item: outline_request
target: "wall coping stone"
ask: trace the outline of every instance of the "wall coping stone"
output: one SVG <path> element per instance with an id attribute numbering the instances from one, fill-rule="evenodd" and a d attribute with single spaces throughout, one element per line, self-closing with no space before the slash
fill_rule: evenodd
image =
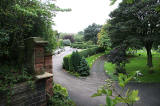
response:
<path id="1" fill-rule="evenodd" d="M 36 44 L 48 44 L 48 41 L 46 41 L 43 39 L 39 37 L 30 37 L 24 40 L 27 40 L 25 41 L 29 40 L 35 43 Z"/>
<path id="2" fill-rule="evenodd" d="M 45 73 L 41 75 L 37 75 L 36 78 L 38 80 L 47 78 L 52 77 L 53 77 L 53 74 L 46 72 Z"/>

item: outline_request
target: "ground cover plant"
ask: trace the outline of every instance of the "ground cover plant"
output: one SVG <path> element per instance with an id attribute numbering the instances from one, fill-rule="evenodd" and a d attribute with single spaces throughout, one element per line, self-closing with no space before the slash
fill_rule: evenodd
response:
<path id="1" fill-rule="evenodd" d="M 151 74 L 149 72 L 150 68 L 146 65 L 147 63 L 147 58 L 146 60 L 147 56 L 146 51 L 142 50 L 138 50 L 136 54 L 132 57 L 129 57 L 129 63 L 126 64 L 125 68 L 128 74 L 130 74 L 134 72 L 141 73 L 140 75 L 136 77 L 135 81 L 142 82 L 150 83 L 153 82 L 160 82 L 160 76 L 159 78 L 160 72 L 160 65 L 159 63 L 160 57 L 159 53 L 155 52 L 153 52 L 153 65 L 154 65 L 152 69 L 155 72 Z M 109 63 L 111 62 L 106 62 L 104 65 L 104 69 L 105 67 L 106 72 L 112 79 L 117 80 L 117 76 L 115 74 L 114 76 L 115 68 L 115 64 Z"/>
<path id="2" fill-rule="evenodd" d="M 69 97 L 67 89 L 62 86 L 59 84 L 53 84 L 53 92 L 54 92 L 53 96 L 49 98 L 47 105 L 48 106 L 77 106 L 75 104 Z"/>

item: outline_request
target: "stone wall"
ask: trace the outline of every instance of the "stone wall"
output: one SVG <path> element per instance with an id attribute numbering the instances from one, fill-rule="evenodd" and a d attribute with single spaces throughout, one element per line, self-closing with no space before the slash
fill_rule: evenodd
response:
<path id="1" fill-rule="evenodd" d="M 34 83 L 34 87 L 30 87 L 32 86 L 30 84 L 26 82 L 19 84 L 18 84 L 14 87 L 12 91 L 14 92 L 12 96 L 11 97 L 11 104 L 8 105 L 13 106 L 46 106 L 46 92 L 45 87 L 46 89 L 45 83 L 46 85 L 46 79 L 42 79 L 42 80 L 35 81 Z M 3 99 L 5 100 L 0 100 L 0 106 L 5 106 L 7 105 L 6 101 L 8 100 L 4 98 Z"/>
<path id="2" fill-rule="evenodd" d="M 20 84 L 16 84 L 13 89 L 12 91 L 14 92 L 12 96 L 11 97 L 11 104 L 8 106 L 45 106 L 47 105 L 47 101 L 48 95 L 52 96 L 53 94 L 53 89 L 52 85 L 53 81 L 52 66 L 52 54 L 46 54 L 44 48 L 47 43 L 47 42 L 42 39 L 38 37 L 32 37 L 25 40 L 25 47 L 24 51 L 25 55 L 24 57 L 26 69 L 27 69 L 29 73 L 34 73 L 36 78 L 33 85 L 34 85 L 33 90 L 32 87 L 26 82 L 24 82 Z M 7 106 L 7 100 L 4 96 L 3 98 L 0 94 L 0 106 Z M 19 59 L 22 60 L 24 59 Z"/>

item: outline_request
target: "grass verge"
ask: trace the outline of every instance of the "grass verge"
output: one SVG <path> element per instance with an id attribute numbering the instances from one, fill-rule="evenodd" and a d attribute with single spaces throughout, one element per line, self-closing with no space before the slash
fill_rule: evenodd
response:
<path id="1" fill-rule="evenodd" d="M 155 82 L 156 83 L 160 82 L 160 56 L 158 55 L 153 55 L 153 67 L 154 73 L 152 74 L 149 73 L 149 69 L 146 64 L 147 62 L 147 56 L 139 56 L 133 57 L 129 59 L 129 63 L 126 64 L 126 70 L 128 74 L 130 74 L 136 71 L 141 71 L 139 72 L 143 74 L 143 76 L 140 76 L 136 78 L 136 81 L 140 82 L 151 83 Z M 104 70 L 105 68 L 106 72 L 112 79 L 117 80 L 117 76 L 116 76 L 113 74 L 115 70 L 115 65 L 111 63 L 107 62 L 104 65 Z"/>
<path id="2" fill-rule="evenodd" d="M 105 54 L 103 53 L 99 53 L 97 54 L 96 54 L 86 58 L 86 62 L 87 61 L 90 68 L 91 68 L 93 64 L 95 61 L 96 60 L 101 56 Z"/>

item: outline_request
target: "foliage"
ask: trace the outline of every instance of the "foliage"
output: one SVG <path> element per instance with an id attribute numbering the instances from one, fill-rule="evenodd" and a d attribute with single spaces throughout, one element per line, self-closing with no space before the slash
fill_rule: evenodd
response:
<path id="1" fill-rule="evenodd" d="M 81 70 L 80 72 L 79 70 L 80 66 L 79 68 L 80 64 L 82 69 L 81 61 L 82 62 L 84 62 L 80 60 L 82 60 L 82 58 L 79 54 L 77 50 L 76 52 L 72 52 L 72 54 L 64 57 L 63 60 L 63 68 L 67 70 L 67 72 L 68 70 L 70 74 L 71 73 L 73 75 L 77 76 L 81 76 L 82 74 L 82 77 L 84 72 L 82 72 L 82 71 L 86 71 L 81 69 Z"/>
<path id="2" fill-rule="evenodd" d="M 70 56 L 65 56 L 63 59 L 63 68 L 67 70 L 69 70 L 69 64 Z"/>
<path id="3" fill-rule="evenodd" d="M 75 34 L 74 37 L 75 42 L 82 42 L 83 40 L 84 35 L 82 34 Z"/>
<path id="4" fill-rule="evenodd" d="M 123 46 L 119 46 L 121 47 L 117 47 L 111 50 L 107 57 L 109 62 L 111 62 L 111 63 L 116 65 L 116 70 L 115 74 L 121 73 L 126 74 L 125 65 L 127 61 L 128 63 L 126 52 L 126 48 Z"/>
<path id="5" fill-rule="evenodd" d="M 138 82 L 151 83 L 156 83 L 154 82 L 159 83 L 160 81 L 160 76 L 159 78 L 160 72 L 159 58 L 160 59 L 159 53 L 154 53 L 153 56 L 153 66 L 154 64 L 153 70 L 154 70 L 156 71 L 152 74 L 149 73 L 149 69 L 150 70 L 146 65 L 147 54 L 146 51 L 140 50 L 138 50 L 136 54 L 134 56 L 130 57 L 128 57 L 129 63 L 127 63 L 125 67 L 126 71 L 128 74 L 129 75 L 136 72 L 134 71 L 137 70 L 143 75 L 137 76 L 135 76 L 134 81 Z M 104 64 L 104 68 L 106 72 L 112 79 L 117 80 L 117 76 L 114 75 L 115 69 L 115 64 L 109 63 L 111 62 L 107 62 Z"/>
<path id="6" fill-rule="evenodd" d="M 58 44 L 56 40 L 57 32 L 52 30 L 50 30 L 48 35 L 46 39 L 48 41 L 48 45 L 46 46 L 46 50 L 47 52 L 51 52 L 51 54 L 53 50 L 56 49 L 56 48 Z"/>
<path id="7" fill-rule="evenodd" d="M 63 46 L 63 40 L 61 39 L 59 39 L 57 43 L 58 48 L 63 48 L 64 44 Z"/>
<path id="8" fill-rule="evenodd" d="M 65 39 L 69 39 L 71 42 L 72 44 L 74 42 L 74 38 L 73 35 L 66 35 L 62 38 Z"/>
<path id="9" fill-rule="evenodd" d="M 87 57 L 93 55 L 97 53 L 103 52 L 105 50 L 101 48 L 92 48 L 90 49 L 89 49 L 78 52 L 77 51 L 72 53 L 71 55 L 68 55 L 63 58 L 63 68 L 67 70 L 68 71 L 73 72 L 75 72 L 71 74 L 77 73 L 75 74 L 80 74 L 81 75 L 78 71 L 79 68 L 78 68 L 81 63 L 80 61 L 82 57 Z"/>
<path id="10" fill-rule="evenodd" d="M 105 95 L 106 97 L 106 106 L 116 106 L 116 104 L 121 103 L 127 104 L 127 106 L 133 106 L 134 103 L 140 99 L 140 97 L 138 95 L 138 90 L 133 90 L 127 89 L 127 90 L 125 93 L 124 91 L 126 84 L 133 78 L 135 74 L 129 77 L 127 77 L 127 76 L 123 74 L 119 74 L 118 81 L 120 83 L 118 83 L 121 88 L 120 92 L 118 92 L 118 91 L 111 80 L 110 79 L 106 80 L 106 84 L 101 87 L 101 88 L 97 90 L 97 93 L 93 94 L 92 97 L 101 96 Z"/>
<path id="11" fill-rule="evenodd" d="M 0 56 L 1 58 L 5 58 L 5 60 L 9 62 L 13 61 L 14 62 L 17 60 L 18 54 L 17 55 L 18 49 L 14 49 L 17 48 L 19 46 L 24 44 L 24 40 L 29 37 L 41 37 L 50 42 L 46 50 L 50 51 L 55 48 L 56 44 L 55 38 L 56 34 L 54 33 L 52 29 L 52 25 L 54 24 L 52 20 L 53 18 L 56 14 L 56 12 L 61 11 L 69 11 L 64 9 L 61 9 L 54 4 L 55 3 L 50 0 L 47 0 L 47 2 L 42 2 L 39 0 L 1 0 L 0 7 L 0 52 Z"/>
<path id="12" fill-rule="evenodd" d="M 47 106 L 75 106 L 75 103 L 70 99 L 68 94 L 67 89 L 62 86 L 58 84 L 54 84 L 53 87 L 54 95 L 53 96 L 49 98 L 49 100 L 47 104 Z"/>
<path id="13" fill-rule="evenodd" d="M 110 25 L 107 23 L 103 25 L 100 31 L 97 36 L 98 36 L 98 42 L 97 42 L 99 46 L 104 48 L 105 49 L 110 49 L 111 45 L 110 38 L 107 32 L 107 27 Z"/>
<path id="14" fill-rule="evenodd" d="M 71 41 L 68 39 L 64 40 L 63 41 L 63 45 L 66 46 L 70 46 L 71 45 Z"/>
<path id="15" fill-rule="evenodd" d="M 159 35 L 160 26 L 159 26 L 160 12 L 156 11 L 157 6 L 158 8 L 159 1 L 157 0 L 146 0 L 142 2 L 141 0 L 135 0 L 133 3 L 129 4 L 125 2 L 122 2 L 119 6 L 119 8 L 113 11 L 110 15 L 110 16 L 112 19 L 110 21 L 111 26 L 109 28 L 109 34 L 111 38 L 112 46 L 116 46 L 120 44 L 125 41 L 129 47 L 130 46 L 131 48 L 135 47 L 133 48 L 145 47 L 147 51 L 148 58 L 147 59 L 147 65 L 150 67 L 152 67 L 152 55 L 151 50 L 153 46 L 154 45 L 159 44 Z"/>
<path id="16" fill-rule="evenodd" d="M 87 61 L 86 62 L 85 58 L 81 58 L 80 60 L 80 64 L 79 64 L 77 72 L 82 76 L 88 76 L 90 74 L 89 69 L 89 67 Z"/>
<path id="17" fill-rule="evenodd" d="M 6 34 L 8 33 L 6 33 L 1 30 L 0 31 L 0 49 L 1 47 L 0 52 L 0 57 L 5 57 L 3 56 L 8 55 L 8 54 L 9 50 L 8 52 L 9 47 L 7 46 L 9 43 L 9 36 Z"/>
<path id="18" fill-rule="evenodd" d="M 76 52 L 72 52 L 72 56 L 71 54 L 69 61 L 69 68 L 70 66 L 69 70 L 71 71 L 73 71 L 77 72 L 78 71 L 78 67 L 80 64 L 81 58 L 82 58 L 79 54 L 77 50 Z"/>
<path id="19" fill-rule="evenodd" d="M 6 65 L 0 65 L 0 94 L 2 98 L 0 99 L 4 99 L 4 97 L 7 101 L 9 105 L 10 104 L 11 98 L 11 97 L 13 94 L 14 93 L 13 90 L 12 90 L 15 84 L 26 81 L 29 82 L 33 82 L 31 81 L 35 78 L 24 69 L 20 70 L 18 69 L 20 68 Z"/>
<path id="20" fill-rule="evenodd" d="M 94 55 L 93 55 L 86 58 L 86 62 L 87 61 L 90 68 L 91 68 L 94 63 L 100 56 L 104 55 L 104 53 L 99 53 Z"/>
<path id="21" fill-rule="evenodd" d="M 89 41 L 89 40 L 93 41 L 94 44 L 98 43 L 97 42 L 97 34 L 99 33 L 100 29 L 102 26 L 100 25 L 98 25 L 94 23 L 91 25 L 90 25 L 85 29 L 84 30 L 84 39 L 85 41 Z"/>
<path id="22" fill-rule="evenodd" d="M 81 49 L 85 49 L 90 48 L 97 47 L 97 45 L 88 45 L 87 43 L 79 44 L 72 43 L 71 46 L 71 47 Z"/>
<path id="23" fill-rule="evenodd" d="M 86 57 L 85 58 L 93 55 L 101 52 L 104 52 L 104 49 L 103 48 L 95 47 L 94 48 L 90 48 L 79 52 L 79 53 L 82 57 Z"/>

